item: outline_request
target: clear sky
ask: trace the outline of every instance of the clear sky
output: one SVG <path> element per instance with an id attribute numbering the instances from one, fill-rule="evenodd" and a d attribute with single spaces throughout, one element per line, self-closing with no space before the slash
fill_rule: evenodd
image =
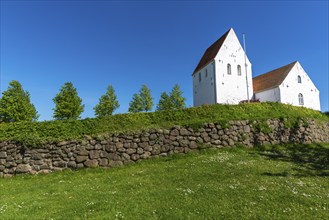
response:
<path id="1" fill-rule="evenodd" d="M 242 43 L 242 33 L 246 33 L 247 54 L 253 65 L 253 77 L 298 60 L 320 91 L 321 107 L 322 111 L 328 111 L 329 94 L 328 87 L 328 1 L 163 1 L 34 1 L 1 1 L 1 92 L 7 89 L 9 81 L 16 80 L 22 83 L 24 89 L 30 92 L 32 102 L 36 107 L 40 115 L 40 120 L 52 120 L 54 104 L 52 100 L 65 82 L 72 81 L 85 105 L 85 110 L 81 118 L 94 117 L 93 107 L 97 104 L 100 96 L 105 93 L 107 85 L 111 84 L 115 89 L 121 106 L 115 113 L 126 113 L 132 96 L 144 83 L 151 89 L 156 104 L 162 92 L 171 90 L 175 83 L 180 85 L 189 106 L 193 106 L 192 87 L 192 73 L 205 50 L 232 26 Z"/>

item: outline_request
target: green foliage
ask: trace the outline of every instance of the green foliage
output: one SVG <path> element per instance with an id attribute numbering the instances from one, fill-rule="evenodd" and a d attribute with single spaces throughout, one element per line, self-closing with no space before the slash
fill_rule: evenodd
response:
<path id="1" fill-rule="evenodd" d="M 161 95 L 159 102 L 157 106 L 157 111 L 170 110 L 174 109 L 173 108 L 173 104 L 171 100 L 169 95 L 165 92 L 164 91 Z"/>
<path id="2" fill-rule="evenodd" d="M 73 120 L 80 118 L 80 114 L 82 113 L 84 109 L 84 105 L 82 105 L 82 100 L 78 95 L 77 91 L 76 90 L 71 82 L 66 82 L 61 88 L 60 92 L 53 99 L 55 105 L 53 118 L 60 120 L 74 119 Z"/>
<path id="3" fill-rule="evenodd" d="M 128 111 L 132 113 L 141 112 L 143 110 L 142 101 L 142 100 L 139 94 L 134 94 L 133 97 L 132 101 L 129 103 L 129 107 Z"/>
<path id="4" fill-rule="evenodd" d="M 151 95 L 151 90 L 145 85 L 143 85 L 140 91 L 140 95 L 142 102 L 142 111 L 148 112 L 146 111 L 151 111 L 153 107 L 153 99 Z"/>
<path id="5" fill-rule="evenodd" d="M 153 99 L 151 95 L 151 91 L 146 85 L 142 85 L 142 87 L 139 92 L 139 94 L 134 94 L 133 97 L 132 101 L 130 102 L 128 111 L 132 113 L 140 112 L 145 111 L 143 112 L 151 111 L 153 106 Z"/>
<path id="6" fill-rule="evenodd" d="M 23 133 L 27 135 L 32 133 L 34 136 L 38 137 L 38 141 L 54 141 L 83 139 L 84 135 L 96 136 L 100 134 L 106 134 L 126 132 L 131 132 L 145 130 L 152 128 L 169 128 L 175 125 L 190 126 L 196 130 L 208 122 L 215 122 L 220 124 L 224 128 L 229 128 L 229 120 L 253 120 L 282 119 L 287 118 L 292 122 L 297 122 L 301 119 L 316 119 L 318 123 L 325 122 L 329 122 L 329 118 L 321 112 L 298 107 L 294 107 L 278 103 L 248 103 L 239 105 L 208 105 L 197 107 L 166 111 L 159 111 L 147 113 L 123 114 L 117 114 L 100 118 L 77 120 L 63 120 L 29 123 L 31 122 L 11 123 L 0 124 L 0 140 L 24 140 Z"/>
<path id="7" fill-rule="evenodd" d="M 173 88 L 171 92 L 170 93 L 170 97 L 171 101 L 173 104 L 173 108 L 174 110 L 179 109 L 185 108 L 185 101 L 186 99 L 182 96 L 183 92 L 180 89 L 179 85 L 177 83 Z"/>
<path id="8" fill-rule="evenodd" d="M 272 132 L 272 130 L 266 120 L 261 120 L 263 121 L 260 121 L 255 124 L 255 128 L 257 132 L 261 132 L 265 134 L 268 134 Z"/>
<path id="9" fill-rule="evenodd" d="M 28 91 L 24 91 L 21 84 L 17 81 L 14 80 L 9 83 L 9 86 L 7 90 L 3 92 L 3 94 L 0 100 L 0 121 L 7 122 L 33 121 L 36 121 L 39 117 L 36 110 L 34 106 L 30 100 L 30 95 Z"/>
<path id="10" fill-rule="evenodd" d="M 158 104 L 157 107 L 157 111 L 168 110 L 176 110 L 185 108 L 185 100 L 187 100 L 183 97 L 182 96 L 182 92 L 177 84 L 173 87 L 173 88 L 169 95 L 165 92 L 162 93 Z"/>
<path id="11" fill-rule="evenodd" d="M 99 98 L 99 102 L 94 108 L 96 117 L 100 117 L 108 116 L 112 115 L 115 110 L 120 106 L 116 96 L 114 88 L 110 85 L 107 89 L 106 94 L 101 96 L 100 100 Z"/>
<path id="12" fill-rule="evenodd" d="M 44 175 L 23 175 L 10 178 L 0 178 L 1 193 L 0 200 L 0 218 L 5 220 L 22 219 L 172 219 L 328 219 L 329 165 L 328 161 L 329 145 L 305 145 L 277 146 L 264 150 L 240 148 L 206 149 L 184 155 L 174 154 L 168 157 L 154 158 L 130 165 L 116 168 L 106 169 L 97 168 L 74 171 L 67 170 Z"/>

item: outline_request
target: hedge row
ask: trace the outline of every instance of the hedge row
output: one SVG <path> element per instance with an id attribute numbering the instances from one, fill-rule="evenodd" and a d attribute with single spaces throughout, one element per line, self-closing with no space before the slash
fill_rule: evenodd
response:
<path id="1" fill-rule="evenodd" d="M 77 140 L 81 139 L 86 135 L 94 136 L 112 133 L 130 132 L 155 128 L 168 128 L 175 125 L 188 126 L 195 128 L 201 127 L 204 123 L 211 122 L 224 123 L 230 120 L 239 120 L 246 119 L 250 120 L 257 119 L 285 118 L 291 121 L 301 118 L 311 118 L 323 121 L 329 121 L 329 117 L 323 113 L 314 110 L 277 103 L 247 103 L 236 105 L 208 105 L 172 111 L 160 111 L 148 113 L 137 113 L 119 114 L 107 117 L 78 120 L 59 121 L 33 122 L 6 123 L 0 125 L 0 141 L 7 141 L 11 140 L 18 141 L 28 145 L 36 145 L 50 141 Z"/>

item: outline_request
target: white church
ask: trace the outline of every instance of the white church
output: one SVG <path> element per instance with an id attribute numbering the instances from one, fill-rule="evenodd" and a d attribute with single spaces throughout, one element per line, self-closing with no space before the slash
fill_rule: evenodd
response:
<path id="1" fill-rule="evenodd" d="M 319 92 L 311 80 L 298 61 L 292 63 L 253 78 L 251 64 L 235 33 L 232 28 L 221 37 L 207 49 L 199 62 L 192 75 L 193 79 L 193 98 L 194 106 L 199 106 L 205 104 L 213 104 L 217 103 L 232 104 L 237 104 L 243 101 L 256 100 L 263 102 L 269 101 L 274 102 L 278 102 L 320 110 L 320 105 Z"/>

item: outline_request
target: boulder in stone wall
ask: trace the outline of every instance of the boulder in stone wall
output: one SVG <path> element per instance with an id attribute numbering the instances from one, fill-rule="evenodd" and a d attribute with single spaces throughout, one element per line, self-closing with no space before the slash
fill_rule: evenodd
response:
<path id="1" fill-rule="evenodd" d="M 179 132 L 181 136 L 185 136 L 190 135 L 190 133 L 186 128 L 182 128 L 182 130 L 181 128 Z"/>
<path id="2" fill-rule="evenodd" d="M 181 147 L 187 147 L 189 145 L 189 141 L 187 140 L 180 140 L 179 144 L 180 144 Z"/>
<path id="3" fill-rule="evenodd" d="M 122 153 L 122 155 L 121 155 L 124 160 L 130 160 L 130 155 L 126 153 Z"/>
<path id="4" fill-rule="evenodd" d="M 100 153 L 100 157 L 103 158 L 108 158 L 108 153 L 105 151 L 101 151 Z"/>
<path id="5" fill-rule="evenodd" d="M 97 167 L 98 165 L 98 161 L 95 159 L 91 160 L 88 160 L 84 162 L 84 165 L 87 167 Z"/>
<path id="6" fill-rule="evenodd" d="M 126 149 L 124 148 L 118 148 L 117 151 L 118 152 L 122 153 L 126 152 Z"/>
<path id="7" fill-rule="evenodd" d="M 235 142 L 231 139 L 229 139 L 228 142 L 229 146 L 233 146 Z"/>
<path id="8" fill-rule="evenodd" d="M 5 152 L 0 152 L 0 159 L 6 159 L 7 155 L 7 153 Z"/>
<path id="9" fill-rule="evenodd" d="M 211 141 L 211 138 L 208 136 L 204 136 L 206 137 L 203 137 L 204 142 L 206 142 L 207 143 Z"/>
<path id="10" fill-rule="evenodd" d="M 110 167 L 115 167 L 124 165 L 123 164 L 123 162 L 121 161 L 110 161 L 109 164 Z"/>
<path id="11" fill-rule="evenodd" d="M 67 163 L 67 167 L 72 168 L 73 168 L 73 169 L 77 167 L 76 162 L 74 161 L 70 161 Z"/>
<path id="12" fill-rule="evenodd" d="M 103 146 L 100 144 L 96 144 L 95 146 L 95 150 L 99 150 L 103 149 Z"/>
<path id="13" fill-rule="evenodd" d="M 78 153 L 79 156 L 88 156 L 89 155 L 89 151 L 85 150 L 80 150 Z"/>
<path id="14" fill-rule="evenodd" d="M 179 134 L 179 130 L 178 129 L 174 129 L 170 131 L 170 136 L 178 136 Z"/>
<path id="15" fill-rule="evenodd" d="M 143 154 L 144 150 L 141 148 L 137 148 L 136 152 L 138 153 L 136 154 Z"/>
<path id="16" fill-rule="evenodd" d="M 68 141 L 64 141 L 57 143 L 57 146 L 60 147 L 66 145 L 70 144 L 69 143 Z"/>
<path id="17" fill-rule="evenodd" d="M 88 158 L 88 156 L 77 156 L 76 158 L 76 162 L 79 163 L 86 161 Z"/>
<path id="18" fill-rule="evenodd" d="M 20 173 L 27 173 L 31 172 L 32 169 L 30 165 L 28 164 L 19 164 L 18 166 L 17 164 L 16 170 L 15 172 L 19 174 Z"/>
<path id="19" fill-rule="evenodd" d="M 136 153 L 136 149 L 134 149 L 130 148 L 126 150 L 126 153 L 130 155 Z"/>
<path id="20" fill-rule="evenodd" d="M 106 145 L 105 150 L 108 152 L 112 153 L 116 152 L 116 146 L 112 145 Z"/>
<path id="21" fill-rule="evenodd" d="M 100 155 L 99 156 L 99 151 L 95 150 L 91 150 L 89 153 L 90 160 L 91 159 L 98 159 Z"/>
<path id="22" fill-rule="evenodd" d="M 121 160 L 120 156 L 114 153 L 109 153 L 108 158 L 112 160 Z"/>
<path id="23" fill-rule="evenodd" d="M 56 161 L 54 162 L 53 163 L 54 168 L 55 167 L 59 167 L 64 168 L 66 167 L 66 162 L 62 161 Z"/>
<path id="24" fill-rule="evenodd" d="M 175 147 L 174 150 L 175 153 L 183 153 L 184 152 L 184 148 L 182 147 Z"/>
<path id="25" fill-rule="evenodd" d="M 131 154 L 131 159 L 134 161 L 136 161 L 141 157 L 137 154 L 133 154 L 132 156 Z"/>
<path id="26" fill-rule="evenodd" d="M 145 159 L 150 157 L 151 156 L 151 152 L 144 152 L 140 157 L 140 158 Z"/>
<path id="27" fill-rule="evenodd" d="M 108 166 L 109 164 L 109 163 L 108 159 L 104 158 L 99 161 L 99 166 L 104 167 Z"/>
<path id="28" fill-rule="evenodd" d="M 149 138 L 151 140 L 155 140 L 159 137 L 155 134 L 151 134 Z"/>
<path id="29" fill-rule="evenodd" d="M 244 132 L 246 133 L 250 133 L 251 130 L 249 125 L 245 125 L 243 128 Z"/>
<path id="30" fill-rule="evenodd" d="M 215 140 L 218 140 L 219 139 L 219 135 L 216 133 L 214 134 L 210 134 L 210 137 Z"/>
<path id="31" fill-rule="evenodd" d="M 122 142 L 117 142 L 115 145 L 117 149 L 122 148 L 124 147 L 122 146 L 124 146 Z"/>
<path id="32" fill-rule="evenodd" d="M 192 149 L 196 149 L 198 147 L 196 142 L 195 141 L 191 141 L 189 144 L 189 147 Z"/>
<path id="33" fill-rule="evenodd" d="M 170 146 L 168 145 L 163 145 L 162 144 L 161 149 L 162 154 L 164 152 L 168 152 L 170 150 Z"/>
<path id="34" fill-rule="evenodd" d="M 144 147 L 144 150 L 147 151 L 152 151 L 153 150 L 152 146 L 146 145 L 148 146 Z"/>

